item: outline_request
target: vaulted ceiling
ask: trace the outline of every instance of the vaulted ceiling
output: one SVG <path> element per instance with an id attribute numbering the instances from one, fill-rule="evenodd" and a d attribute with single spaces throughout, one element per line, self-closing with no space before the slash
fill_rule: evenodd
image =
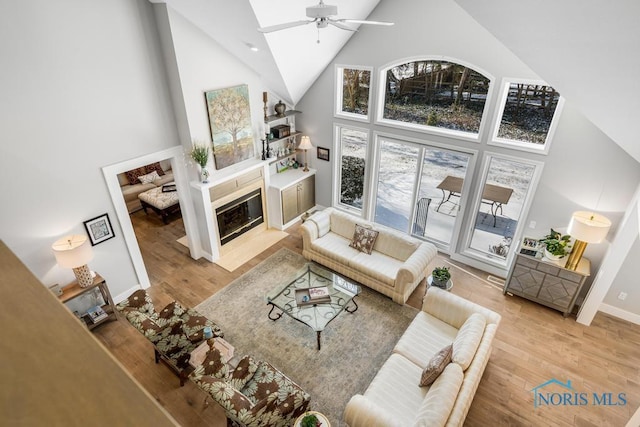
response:
<path id="1" fill-rule="evenodd" d="M 487 2 L 472 0 L 453 0 L 490 32 L 543 79 L 560 91 L 565 98 L 580 109 L 584 115 L 640 163 L 640 145 L 634 121 L 640 113 L 640 79 L 635 76 L 640 67 L 640 27 L 636 22 L 640 12 L 640 3 L 635 0 L 619 0 L 613 3 L 594 0 L 528 0 L 517 2 L 510 0 L 494 0 Z M 259 74 L 271 90 L 288 103 L 295 105 L 354 33 L 331 27 L 317 30 L 313 24 L 268 34 L 258 33 L 258 27 L 306 19 L 305 8 L 318 3 L 314 0 L 241 0 L 231 3 L 221 0 L 149 0 L 155 2 L 164 2 L 197 26 Z M 366 19 L 381 0 L 328 0 L 330 4 L 337 5 L 339 18 Z M 385 31 L 385 27 L 377 27 L 376 31 Z M 253 45 L 258 52 L 250 50 Z"/>
<path id="2" fill-rule="evenodd" d="M 329 26 L 330 27 L 319 30 L 312 24 L 266 34 L 258 32 L 257 28 L 293 21 L 306 20 L 306 7 L 318 4 L 317 0 L 237 0 L 232 2 L 221 0 L 149 0 L 156 3 L 160 2 L 165 3 L 197 26 L 260 75 L 272 92 L 276 93 L 285 102 L 295 105 L 354 33 Z M 339 18 L 365 19 L 381 0 L 327 0 L 330 4 L 338 6 Z M 359 26 L 349 25 L 355 29 Z M 258 51 L 251 50 L 254 46 Z"/>

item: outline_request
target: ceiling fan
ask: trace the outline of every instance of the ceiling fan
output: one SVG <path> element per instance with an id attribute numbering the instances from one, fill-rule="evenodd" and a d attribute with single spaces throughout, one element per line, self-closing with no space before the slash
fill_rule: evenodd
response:
<path id="1" fill-rule="evenodd" d="M 323 0 L 319 0 L 319 4 L 312 6 L 306 8 L 306 16 L 312 19 L 307 20 L 301 20 L 264 27 L 258 28 L 261 33 L 268 33 L 278 31 L 290 28 L 314 23 L 318 29 L 325 28 L 329 25 L 332 25 L 343 30 L 352 31 L 358 31 L 344 24 L 347 23 L 391 26 L 389 25 L 395 25 L 391 22 L 375 21 L 351 19 L 338 19 L 334 17 L 337 15 L 337 6 L 333 5 L 326 5 Z"/>

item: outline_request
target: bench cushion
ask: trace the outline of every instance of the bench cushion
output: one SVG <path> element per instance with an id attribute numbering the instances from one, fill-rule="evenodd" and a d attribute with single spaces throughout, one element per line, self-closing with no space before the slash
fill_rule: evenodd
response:
<path id="1" fill-rule="evenodd" d="M 416 316 L 396 345 L 393 352 L 401 354 L 420 367 L 421 370 L 425 368 L 433 356 L 444 347 L 452 343 L 456 337 L 458 330 L 450 325 L 422 311 L 416 315 Z"/>
<path id="2" fill-rule="evenodd" d="M 415 420 L 415 416 L 421 406 L 430 387 L 419 387 L 418 383 L 422 372 L 420 368 L 407 359 L 398 354 L 392 354 L 380 369 L 363 395 L 386 413 L 400 426 L 411 426 Z"/>

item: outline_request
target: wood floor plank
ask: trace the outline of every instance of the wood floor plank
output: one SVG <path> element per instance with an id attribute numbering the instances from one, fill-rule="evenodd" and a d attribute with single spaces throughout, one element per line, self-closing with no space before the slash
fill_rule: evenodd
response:
<path id="1" fill-rule="evenodd" d="M 501 289 L 486 280 L 487 274 L 439 255 L 428 267 L 452 265 L 453 293 L 494 310 L 503 316 L 495 338 L 493 351 L 466 420 L 465 426 L 623 426 L 640 404 L 640 327 L 599 312 L 590 327 L 578 324 L 573 317 L 565 318 L 558 312 L 519 297 L 503 295 Z M 158 216 L 138 211 L 131 216 L 152 286 L 149 291 L 159 306 L 175 299 L 189 306 L 195 306 L 245 273 L 282 247 L 302 253 L 302 242 L 298 224 L 287 230 L 288 236 L 231 273 L 203 259 L 195 261 L 189 257 L 188 248 L 175 241 L 185 234 L 182 219 L 175 217 L 165 226 Z M 117 322 L 109 322 L 94 330 L 96 335 L 133 376 L 184 426 L 226 426 L 224 411 L 214 403 L 203 405 L 204 394 L 190 382 L 181 388 L 176 376 L 165 366 L 154 364 L 152 346 L 124 318 Z M 552 378 L 562 381 L 571 380 L 575 391 L 593 393 L 627 393 L 628 404 L 623 407 L 599 407 L 591 405 L 578 407 L 534 407 L 532 388 Z M 407 303 L 420 309 L 425 289 L 424 281 L 412 294 Z"/>

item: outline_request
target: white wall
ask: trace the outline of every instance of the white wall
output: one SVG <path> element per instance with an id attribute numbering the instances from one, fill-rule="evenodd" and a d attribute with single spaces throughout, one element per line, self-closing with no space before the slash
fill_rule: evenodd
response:
<path id="1" fill-rule="evenodd" d="M 263 91 L 270 92 L 260 77 L 238 59 L 173 9 L 169 7 L 167 9 L 172 40 L 179 77 L 179 83 L 182 91 L 181 95 L 187 119 L 191 140 L 183 141 L 183 145 L 190 146 L 192 141 L 211 144 L 211 136 L 208 114 L 205 98 L 205 92 L 244 84 L 248 85 L 253 129 L 256 142 L 259 142 L 264 114 L 262 96 Z M 213 171 L 212 180 L 216 177 L 215 164 L 211 155 L 208 168 Z M 278 101 L 273 94 L 270 94 L 269 105 L 273 105 Z M 255 144 L 256 158 L 261 150 L 261 145 Z M 221 170 L 223 174 L 235 167 L 229 167 Z M 193 178 L 197 179 L 194 171 Z M 268 114 L 273 114 L 271 109 Z"/>
<path id="2" fill-rule="evenodd" d="M 603 302 L 607 304 L 632 313 L 636 315 L 640 318 L 640 288 L 638 285 L 637 266 L 635 265 L 640 258 L 640 239 L 636 237 L 636 239 L 625 259 L 624 263 L 616 276 L 612 285 Z M 621 291 L 627 293 L 627 298 L 624 300 L 617 299 Z"/>
<path id="3" fill-rule="evenodd" d="M 595 209 L 609 217 L 614 224 L 608 240 L 615 236 L 616 228 L 640 180 L 640 168 L 637 162 L 586 119 L 569 99 L 566 103 L 548 156 L 520 152 L 486 145 L 490 126 L 486 126 L 481 136 L 481 144 L 461 141 L 456 145 L 474 148 L 481 152 L 491 151 L 520 156 L 546 162 L 534 201 L 525 223 L 536 220 L 536 229 L 526 229 L 525 233 L 533 237 L 544 236 L 550 227 L 565 228 L 573 211 L 580 209 Z M 539 79 L 539 77 L 474 20 L 452 0 L 438 0 L 427 2 L 416 0 L 387 1 L 380 3 L 370 18 L 395 22 L 395 26 L 382 28 L 363 26 L 335 58 L 335 64 L 373 66 L 376 70 L 399 59 L 423 56 L 444 56 L 472 64 L 494 77 L 493 94 L 497 95 L 502 78 L 522 78 Z M 303 113 L 299 126 L 310 135 L 314 145 L 333 147 L 332 122 L 350 123 L 333 117 L 334 67 L 329 67 L 319 78 L 297 106 Z M 323 205 L 331 205 L 331 165 L 311 157 L 317 171 L 317 202 Z M 608 244 L 589 245 L 585 255 L 591 259 L 594 272 L 598 268 Z M 437 141 L 442 138 L 420 133 L 394 130 L 371 124 L 369 128 Z M 489 104 L 489 122 L 495 120 L 495 105 L 497 100 L 495 95 Z M 376 72 L 374 86 L 379 78 Z M 362 123 L 351 122 L 358 127 Z"/>
<path id="4" fill-rule="evenodd" d="M 74 278 L 71 270 L 57 268 L 50 246 L 55 240 L 70 233 L 86 234 L 82 222 L 106 212 L 110 216 L 116 237 L 94 247 L 95 259 L 88 265 L 105 277 L 113 296 L 136 284 L 136 279 L 101 171 L 103 166 L 177 145 L 176 129 L 157 41 L 157 33 L 151 7 L 147 0 L 111 0 L 107 2 L 26 0 L 0 3 L 0 94 L 0 128 L 3 132 L 0 147 L 0 171 L 2 206 L 0 210 L 0 237 L 45 285 L 65 284 Z"/>

